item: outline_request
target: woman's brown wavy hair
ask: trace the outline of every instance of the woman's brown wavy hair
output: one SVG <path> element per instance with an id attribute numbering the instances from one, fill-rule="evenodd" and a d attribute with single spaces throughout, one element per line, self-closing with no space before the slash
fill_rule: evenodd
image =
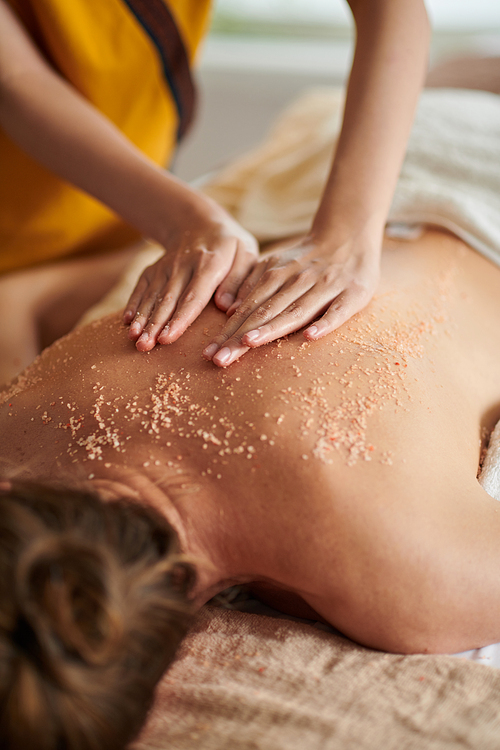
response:
<path id="1" fill-rule="evenodd" d="M 90 493 L 31 484 L 16 484 L 0 494 L 0 747 L 4 750 L 114 750 L 123 747 L 137 734 L 151 704 L 156 683 L 173 658 L 190 620 L 188 593 L 194 578 L 193 568 L 179 557 L 176 535 L 163 518 L 142 507 L 123 502 L 103 503 Z"/>

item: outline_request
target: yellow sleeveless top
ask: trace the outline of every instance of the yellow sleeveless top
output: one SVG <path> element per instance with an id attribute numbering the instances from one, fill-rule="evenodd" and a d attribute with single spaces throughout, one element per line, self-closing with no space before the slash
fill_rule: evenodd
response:
<path id="1" fill-rule="evenodd" d="M 185 132 L 193 115 L 194 87 L 189 71 L 197 48 L 206 30 L 211 0 L 7 0 L 48 62 L 84 96 L 112 121 L 130 140 L 159 165 L 167 165 L 178 140 Z M 102 204 L 54 175 L 22 152 L 0 128 L 0 273 L 71 254 L 113 249 L 135 238 L 137 234 Z"/>

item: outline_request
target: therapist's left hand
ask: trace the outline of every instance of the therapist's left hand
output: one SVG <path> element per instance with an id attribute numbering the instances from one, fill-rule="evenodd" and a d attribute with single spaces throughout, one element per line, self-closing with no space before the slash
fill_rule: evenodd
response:
<path id="1" fill-rule="evenodd" d="M 231 316 L 221 332 L 203 351 L 204 357 L 219 366 L 226 367 L 248 351 L 307 326 L 303 334 L 307 340 L 314 341 L 336 329 L 367 305 L 374 294 L 379 278 L 381 239 L 367 236 L 351 238 L 338 245 L 330 238 L 324 240 L 308 237 L 272 251 L 256 265 L 242 285 L 235 301 L 226 313 Z"/>

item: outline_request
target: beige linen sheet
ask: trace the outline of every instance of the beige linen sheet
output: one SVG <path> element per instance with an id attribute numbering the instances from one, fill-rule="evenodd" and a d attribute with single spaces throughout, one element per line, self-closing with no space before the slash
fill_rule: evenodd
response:
<path id="1" fill-rule="evenodd" d="M 450 656 L 402 656 L 382 653 L 361 647 L 346 639 L 304 624 L 265 616 L 204 607 L 181 647 L 177 660 L 159 685 L 154 708 L 140 738 L 133 745 L 134 750 L 459 750 L 492 750 L 500 748 L 500 671 Z"/>

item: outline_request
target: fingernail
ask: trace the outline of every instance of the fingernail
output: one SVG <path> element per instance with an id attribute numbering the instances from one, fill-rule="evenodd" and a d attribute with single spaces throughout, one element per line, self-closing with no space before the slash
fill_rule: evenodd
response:
<path id="1" fill-rule="evenodd" d="M 253 342 L 260 338 L 262 334 L 261 333 L 260 329 L 256 329 L 246 333 L 243 338 L 248 342 Z"/>
<path id="2" fill-rule="evenodd" d="M 170 325 L 168 324 L 166 325 L 165 325 L 158 337 L 158 340 L 161 340 L 162 338 L 167 337 L 170 332 Z"/>
<path id="3" fill-rule="evenodd" d="M 125 324 L 128 324 L 132 320 L 134 316 L 132 311 L 130 310 L 126 310 L 123 315 L 123 320 Z"/>
<path id="4" fill-rule="evenodd" d="M 139 338 L 137 343 L 144 343 L 148 341 L 149 339 L 149 333 L 145 331 L 142 334 Z"/>
<path id="5" fill-rule="evenodd" d="M 141 327 L 139 323 L 137 321 L 130 326 L 130 333 L 133 335 L 138 335 L 140 332 L 141 331 Z"/>
<path id="6" fill-rule="evenodd" d="M 224 366 L 224 365 L 228 363 L 231 358 L 231 350 L 227 347 L 223 347 L 217 354 L 217 364 Z"/>
<path id="7" fill-rule="evenodd" d="M 235 298 L 233 297 L 235 296 L 228 292 L 226 292 L 221 295 L 220 299 L 220 303 L 222 307 L 226 309 L 230 307 L 233 303 Z"/>
<path id="8" fill-rule="evenodd" d="M 310 338 L 314 339 L 318 337 L 321 332 L 321 328 L 317 325 L 313 325 L 309 327 L 304 331 L 304 336 L 306 336 L 306 338 Z"/>
<path id="9" fill-rule="evenodd" d="M 211 360 L 215 353 L 218 351 L 219 347 L 216 343 L 212 343 L 205 348 L 202 353 L 205 358 L 209 360 Z"/>

